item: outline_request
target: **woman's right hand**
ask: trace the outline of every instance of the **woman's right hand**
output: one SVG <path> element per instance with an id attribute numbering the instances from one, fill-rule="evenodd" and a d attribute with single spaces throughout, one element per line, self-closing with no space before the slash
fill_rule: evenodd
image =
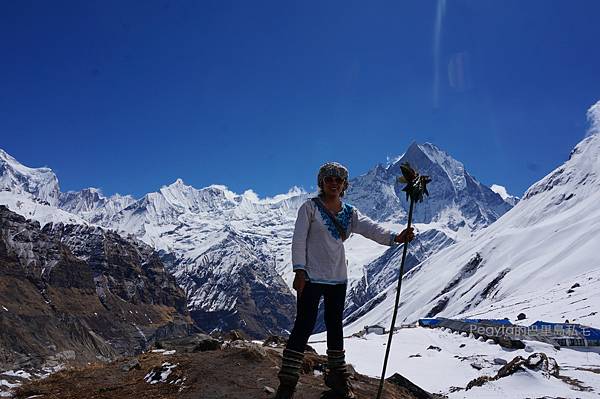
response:
<path id="1" fill-rule="evenodd" d="M 304 288 L 306 283 L 305 273 L 303 270 L 299 270 L 295 272 L 295 277 L 293 283 L 293 289 L 297 291 L 297 296 L 300 297 Z"/>

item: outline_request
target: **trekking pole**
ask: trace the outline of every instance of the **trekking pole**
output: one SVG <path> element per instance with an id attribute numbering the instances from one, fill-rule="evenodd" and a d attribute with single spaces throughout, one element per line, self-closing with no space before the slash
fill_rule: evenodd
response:
<path id="1" fill-rule="evenodd" d="M 402 191 L 406 192 L 407 201 L 410 199 L 407 230 L 411 228 L 414 205 L 417 202 L 422 202 L 424 194 L 429 195 L 426 185 L 432 180 L 427 176 L 420 176 L 407 162 L 400 165 L 402 176 L 398 177 L 398 182 L 408 184 Z M 405 261 L 408 245 L 408 238 L 406 237 L 404 241 L 404 245 L 398 279 L 398 283 L 393 314 L 388 339 L 381 377 L 377 397 L 377 399 L 380 399 L 382 394 L 387 366 L 398 309 L 401 287 Z"/>

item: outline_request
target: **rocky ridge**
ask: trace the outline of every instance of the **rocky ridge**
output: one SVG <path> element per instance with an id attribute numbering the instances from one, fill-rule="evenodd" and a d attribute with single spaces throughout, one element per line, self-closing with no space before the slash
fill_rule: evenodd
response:
<path id="1" fill-rule="evenodd" d="M 97 227 L 75 225 L 49 224 L 44 227 L 13 212 L 4 206 L 0 206 L 0 328 L 0 369 L 37 368 L 66 359 L 76 363 L 113 359 L 119 356 L 140 353 L 158 338 L 186 335 L 194 329 L 186 307 L 185 295 L 165 269 L 158 256 L 150 247 L 133 239 L 127 239 Z"/>

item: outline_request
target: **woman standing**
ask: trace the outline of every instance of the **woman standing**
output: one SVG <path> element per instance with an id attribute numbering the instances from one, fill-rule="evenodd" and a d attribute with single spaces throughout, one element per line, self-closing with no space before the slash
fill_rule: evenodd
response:
<path id="1" fill-rule="evenodd" d="M 351 233 L 358 233 L 381 244 L 390 246 L 412 240 L 414 236 L 413 229 L 405 229 L 401 234 L 396 234 L 380 226 L 362 214 L 354 207 L 341 200 L 348 186 L 348 170 L 339 163 L 333 162 L 324 164 L 320 169 L 318 175 L 319 196 L 306 201 L 299 209 L 292 241 L 292 260 L 295 276 L 293 287 L 297 292 L 297 313 L 294 326 L 283 354 L 282 368 L 279 373 L 280 384 L 275 399 L 292 399 L 297 383 L 306 345 L 315 325 L 320 297 L 324 296 L 324 315 L 327 332 L 327 345 L 328 369 L 325 375 L 325 384 L 331 389 L 325 397 L 346 398 L 354 398 L 345 361 L 342 322 L 347 283 L 347 267 L 343 243 Z"/>

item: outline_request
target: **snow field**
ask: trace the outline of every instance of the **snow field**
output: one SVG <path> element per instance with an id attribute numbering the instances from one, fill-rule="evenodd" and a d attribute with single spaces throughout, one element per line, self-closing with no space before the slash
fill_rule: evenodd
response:
<path id="1" fill-rule="evenodd" d="M 600 353 L 592 350 L 586 351 L 563 348 L 559 351 L 550 345 L 534 341 L 526 341 L 527 347 L 522 350 L 508 350 L 496 344 L 492 344 L 442 330 L 417 327 L 400 329 L 393 337 L 386 378 L 397 372 L 427 391 L 447 395 L 451 398 L 518 398 L 546 396 L 572 398 L 598 398 L 600 391 L 600 376 L 598 372 L 579 370 L 584 368 L 600 370 Z M 581 385 L 590 388 L 589 392 L 575 390 L 574 387 L 554 377 L 546 378 L 542 373 L 528 370 L 470 389 L 453 391 L 452 387 L 465 388 L 470 381 L 483 375 L 492 376 L 503 366 L 497 359 L 509 362 L 517 356 L 528 357 L 533 352 L 542 352 L 556 359 L 561 369 L 559 375 L 581 380 Z M 345 340 L 346 360 L 359 372 L 376 378 L 380 377 L 387 343 L 388 335 L 368 334 L 361 338 L 353 337 Z M 310 344 L 321 354 L 326 354 L 325 334 L 312 335 Z M 427 349 L 431 346 L 442 350 Z"/>

